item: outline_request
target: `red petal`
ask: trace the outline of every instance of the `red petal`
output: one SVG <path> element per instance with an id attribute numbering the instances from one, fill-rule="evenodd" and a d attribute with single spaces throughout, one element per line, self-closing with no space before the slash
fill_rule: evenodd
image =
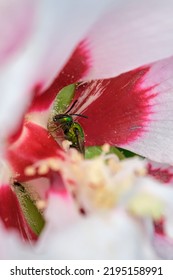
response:
<path id="1" fill-rule="evenodd" d="M 27 222 L 23 214 L 16 196 L 9 186 L 8 185 L 4 185 L 0 187 L 0 217 L 3 223 L 7 229 L 16 229 L 20 234 L 23 240 L 37 240 L 37 235 L 32 231 Z"/>
<path id="2" fill-rule="evenodd" d="M 148 93 L 147 89 L 141 89 L 140 84 L 146 74 L 149 70 L 149 67 L 145 67 L 121 75 L 115 78 L 95 81 L 84 84 L 78 87 L 77 94 L 78 103 L 77 104 L 75 113 L 81 113 L 89 117 L 87 119 L 79 118 L 79 122 L 83 127 L 86 134 L 86 145 L 101 145 L 107 142 L 114 145 L 119 145 L 130 142 L 142 135 L 145 129 L 145 124 L 148 119 L 151 112 L 149 102 L 153 97 L 154 95 Z"/>
<path id="3" fill-rule="evenodd" d="M 10 145 L 7 150 L 6 155 L 12 167 L 14 172 L 17 173 L 18 180 L 23 181 L 28 179 L 30 180 L 37 177 L 38 174 L 31 176 L 27 177 L 25 173 L 25 168 L 32 165 L 38 161 L 51 157 L 56 157 L 63 159 L 63 155 L 61 149 L 57 143 L 49 134 L 47 130 L 40 126 L 34 123 L 28 122 L 24 126 L 21 134 L 17 141 Z"/>
<path id="4" fill-rule="evenodd" d="M 83 42 L 79 44 L 79 45 L 73 53 L 71 57 L 61 72 L 57 77 L 52 84 L 45 92 L 40 95 L 38 91 L 35 97 L 29 110 L 29 112 L 36 111 L 41 111 L 47 109 L 51 105 L 55 98 L 58 92 L 64 87 L 68 85 L 76 82 L 80 80 L 86 74 L 90 67 L 90 65 L 89 61 L 90 55 L 88 50 L 84 42 Z"/>

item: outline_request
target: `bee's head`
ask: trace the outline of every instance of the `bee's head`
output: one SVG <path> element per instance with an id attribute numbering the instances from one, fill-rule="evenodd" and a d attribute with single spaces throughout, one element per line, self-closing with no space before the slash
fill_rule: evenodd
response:
<path id="1" fill-rule="evenodd" d="M 53 122 L 60 124 L 65 124 L 69 125 L 73 123 L 73 119 L 72 116 L 64 114 L 58 114 L 53 117 Z"/>

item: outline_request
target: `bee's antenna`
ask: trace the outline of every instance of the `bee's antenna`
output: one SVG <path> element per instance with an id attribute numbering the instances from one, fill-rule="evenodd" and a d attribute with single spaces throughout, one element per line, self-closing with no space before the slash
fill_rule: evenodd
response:
<path id="1" fill-rule="evenodd" d="M 80 114 L 69 114 L 72 116 L 77 116 L 85 118 L 89 118 L 87 116 Z"/>
<path id="2" fill-rule="evenodd" d="M 64 114 L 68 114 L 70 112 L 78 101 L 79 100 L 75 100 L 73 104 L 71 106 Z M 89 118 L 86 116 L 81 114 L 77 114 L 73 113 L 75 114 L 69 114 L 71 116 L 77 116 L 85 118 Z"/>
<path id="3" fill-rule="evenodd" d="M 75 105 L 76 104 L 78 100 L 75 100 L 71 107 L 65 112 L 65 114 L 69 113 Z"/>

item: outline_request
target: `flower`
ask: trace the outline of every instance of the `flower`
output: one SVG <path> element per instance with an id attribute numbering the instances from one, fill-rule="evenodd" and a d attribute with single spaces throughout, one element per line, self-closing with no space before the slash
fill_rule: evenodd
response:
<path id="1" fill-rule="evenodd" d="M 47 258 L 54 259 L 119 259 L 143 259 L 158 258 L 158 257 L 153 247 L 152 220 L 156 221 L 164 215 L 167 221 L 166 211 L 172 214 L 172 200 L 173 192 L 172 188 L 165 189 L 162 185 L 146 176 L 145 162 L 141 159 L 135 158 L 120 161 L 116 155 L 108 155 L 103 152 L 100 156 L 93 159 L 84 160 L 82 156 L 75 150 L 70 150 L 70 153 L 66 159 L 59 164 L 58 158 L 56 166 L 59 166 L 59 171 L 62 175 L 63 181 L 56 173 L 51 178 L 51 187 L 49 190 L 49 197 L 47 201 L 47 208 L 45 212 L 46 225 L 33 249 L 26 244 L 22 245 L 18 236 L 13 236 L 11 232 L 3 239 L 2 248 L 6 248 L 5 253 L 10 243 L 12 249 L 8 255 L 3 255 L 4 258 L 26 258 L 43 259 Z M 2 227 L 2 233 L 4 236 L 4 230 Z"/>
<path id="2" fill-rule="evenodd" d="M 11 244 L 12 254 L 6 257 L 19 258 L 23 255 L 21 248 L 25 248 L 24 258 L 43 258 L 152 258 L 158 256 L 152 245 L 152 220 L 156 221 L 164 216 L 167 232 L 171 233 L 169 219 L 172 212 L 171 206 L 172 189 L 166 188 L 147 177 L 145 165 L 139 160 L 134 159 L 120 162 L 116 156 L 109 156 L 103 151 L 98 159 L 84 160 L 78 152 L 72 149 L 64 151 L 47 129 L 47 125 L 53 103 L 58 92 L 67 85 L 78 83 L 70 98 L 68 105 L 73 97 L 77 102 L 73 108 L 75 114 L 85 114 L 89 119 L 80 119 L 80 123 L 85 132 L 86 145 L 102 145 L 106 143 L 123 147 L 156 161 L 172 163 L 172 132 L 169 128 L 172 122 L 171 96 L 172 52 L 171 46 L 172 38 L 172 2 L 167 0 L 168 6 L 157 0 L 148 1 L 143 4 L 135 0 L 130 3 L 124 0 L 120 3 L 113 1 L 92 1 L 72 3 L 68 0 L 62 1 L 21 1 L 20 11 L 15 1 L 10 6 L 8 1 L 2 3 L 2 15 L 5 10 L 4 30 L 8 31 L 4 45 L 0 46 L 1 68 L 1 92 L 5 92 L 4 105 L 1 112 L 0 125 L 2 134 L 1 139 L 2 163 L 8 166 L 5 179 L 1 179 L 0 194 L 3 198 L 3 187 L 5 182 L 6 201 L 9 209 L 13 212 L 7 200 L 11 194 L 12 201 L 17 200 L 15 208 L 22 221 L 16 227 L 23 238 L 27 231 L 32 233 L 26 237 L 30 240 L 43 229 L 37 228 L 33 234 L 33 219 L 37 216 L 38 220 L 42 220 L 41 212 L 45 212 L 46 224 L 35 246 L 36 254 L 12 232 L 1 230 L 4 244 Z M 129 238 L 131 247 L 125 247 L 120 255 L 119 245 Z M 33 216 L 26 217 L 26 206 L 31 205 Z M 14 22 L 18 23 L 15 30 L 9 19 L 12 13 Z M 74 252 L 74 246 L 78 244 L 85 249 Z M 3 206 L 0 217 L 6 226 Z M 136 242 L 145 244 L 139 251 Z M 16 256 L 14 253 L 15 244 L 19 244 Z M 49 247 L 45 246 L 45 238 L 49 240 Z M 27 21 L 22 30 L 18 26 Z M 8 228 L 14 228 L 13 223 L 8 223 Z M 121 236 L 122 230 L 130 234 Z M 21 208 L 24 199 L 25 211 Z M 15 117 L 11 118 L 11 112 L 15 112 Z M 69 21 L 74 22 L 69 28 Z M 39 186 L 40 178 L 42 190 Z M 0 174 L 4 173 L 3 167 Z M 148 28 L 152 22 L 152 28 Z"/>

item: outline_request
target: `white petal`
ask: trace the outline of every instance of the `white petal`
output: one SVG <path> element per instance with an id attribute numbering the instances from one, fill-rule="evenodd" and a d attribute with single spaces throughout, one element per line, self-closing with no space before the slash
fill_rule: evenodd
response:
<path id="1" fill-rule="evenodd" d="M 165 260 L 168 259 L 172 260 L 173 258 L 173 244 L 172 240 L 168 239 L 169 238 L 164 238 L 161 236 L 156 236 L 153 242 L 153 243 L 155 247 L 155 249 L 159 257 Z"/>
<path id="2" fill-rule="evenodd" d="M 60 231 L 71 226 L 71 224 L 77 223 L 75 222 L 81 219 L 79 215 L 72 199 L 68 192 L 64 189 L 61 193 L 60 190 L 58 193 L 50 192 L 49 195 L 49 200 L 48 204 L 49 204 L 46 212 L 45 217 L 48 223 L 47 227 L 55 227 Z"/>
<path id="3" fill-rule="evenodd" d="M 81 220 L 77 225 L 71 226 L 70 230 L 59 231 L 59 229 L 55 227 L 50 228 L 48 227 L 43 234 L 39 243 L 31 247 L 20 240 L 18 235 L 13 231 L 6 231 L 0 224 L 0 244 L 1 250 L 0 255 L 0 259 L 156 259 L 157 257 L 154 252 L 144 229 L 144 227 L 132 219 L 124 213 L 118 211 L 117 213 L 113 213 L 103 218 L 96 216 Z"/>
<path id="4" fill-rule="evenodd" d="M 0 222 L 0 248 L 1 246 L 0 258 L 1 260 L 12 259 L 32 259 L 34 258 L 34 254 L 33 254 L 31 249 L 30 246 L 29 246 L 22 242 L 21 238 L 19 236 L 16 231 L 13 230 L 9 231 L 6 230 Z"/>
<path id="5" fill-rule="evenodd" d="M 168 0 L 164 1 L 160 0 L 144 0 L 146 1 L 133 0 L 129 1 L 125 0 L 115 1 L 115 5 L 114 8 L 101 18 L 91 30 L 86 38 L 86 45 L 88 45 L 91 53 L 91 61 L 92 69 L 87 76 L 87 80 L 113 77 L 148 63 L 171 56 L 173 52 L 172 46 L 173 42 L 173 0 Z"/>
<path id="6" fill-rule="evenodd" d="M 1 37 L 0 46 L 0 68 L 12 55 L 22 47 L 30 33 L 32 28 L 32 23 L 34 16 L 34 7 L 35 5 L 33 0 L 8 0 L 4 1 L 0 1 L 0 39 Z"/>
<path id="7" fill-rule="evenodd" d="M 127 215 L 125 213 L 116 211 L 102 217 L 94 216 L 81 219 L 79 223 L 72 226 L 67 230 L 60 231 L 54 227 L 52 231 L 46 228 L 41 241 L 40 239 L 40 247 L 37 252 L 40 256 L 44 258 L 43 251 L 47 259 L 54 259 L 145 259 L 156 258 L 146 234 L 143 226 L 139 224 Z M 49 242 L 49 248 L 45 241 Z"/>
<path id="8" fill-rule="evenodd" d="M 145 106 L 146 104 L 146 113 L 143 118 L 143 126 L 139 128 L 141 130 L 141 134 L 132 142 L 132 141 L 128 144 L 124 145 L 124 147 L 135 152 L 144 156 L 154 161 L 165 163 L 173 164 L 173 132 L 172 128 L 173 124 L 173 57 L 157 62 L 149 66 L 149 69 L 142 79 L 142 80 L 139 86 L 139 93 L 144 93 L 143 100 Z M 135 127 L 136 131 L 137 131 L 138 127 Z"/>

